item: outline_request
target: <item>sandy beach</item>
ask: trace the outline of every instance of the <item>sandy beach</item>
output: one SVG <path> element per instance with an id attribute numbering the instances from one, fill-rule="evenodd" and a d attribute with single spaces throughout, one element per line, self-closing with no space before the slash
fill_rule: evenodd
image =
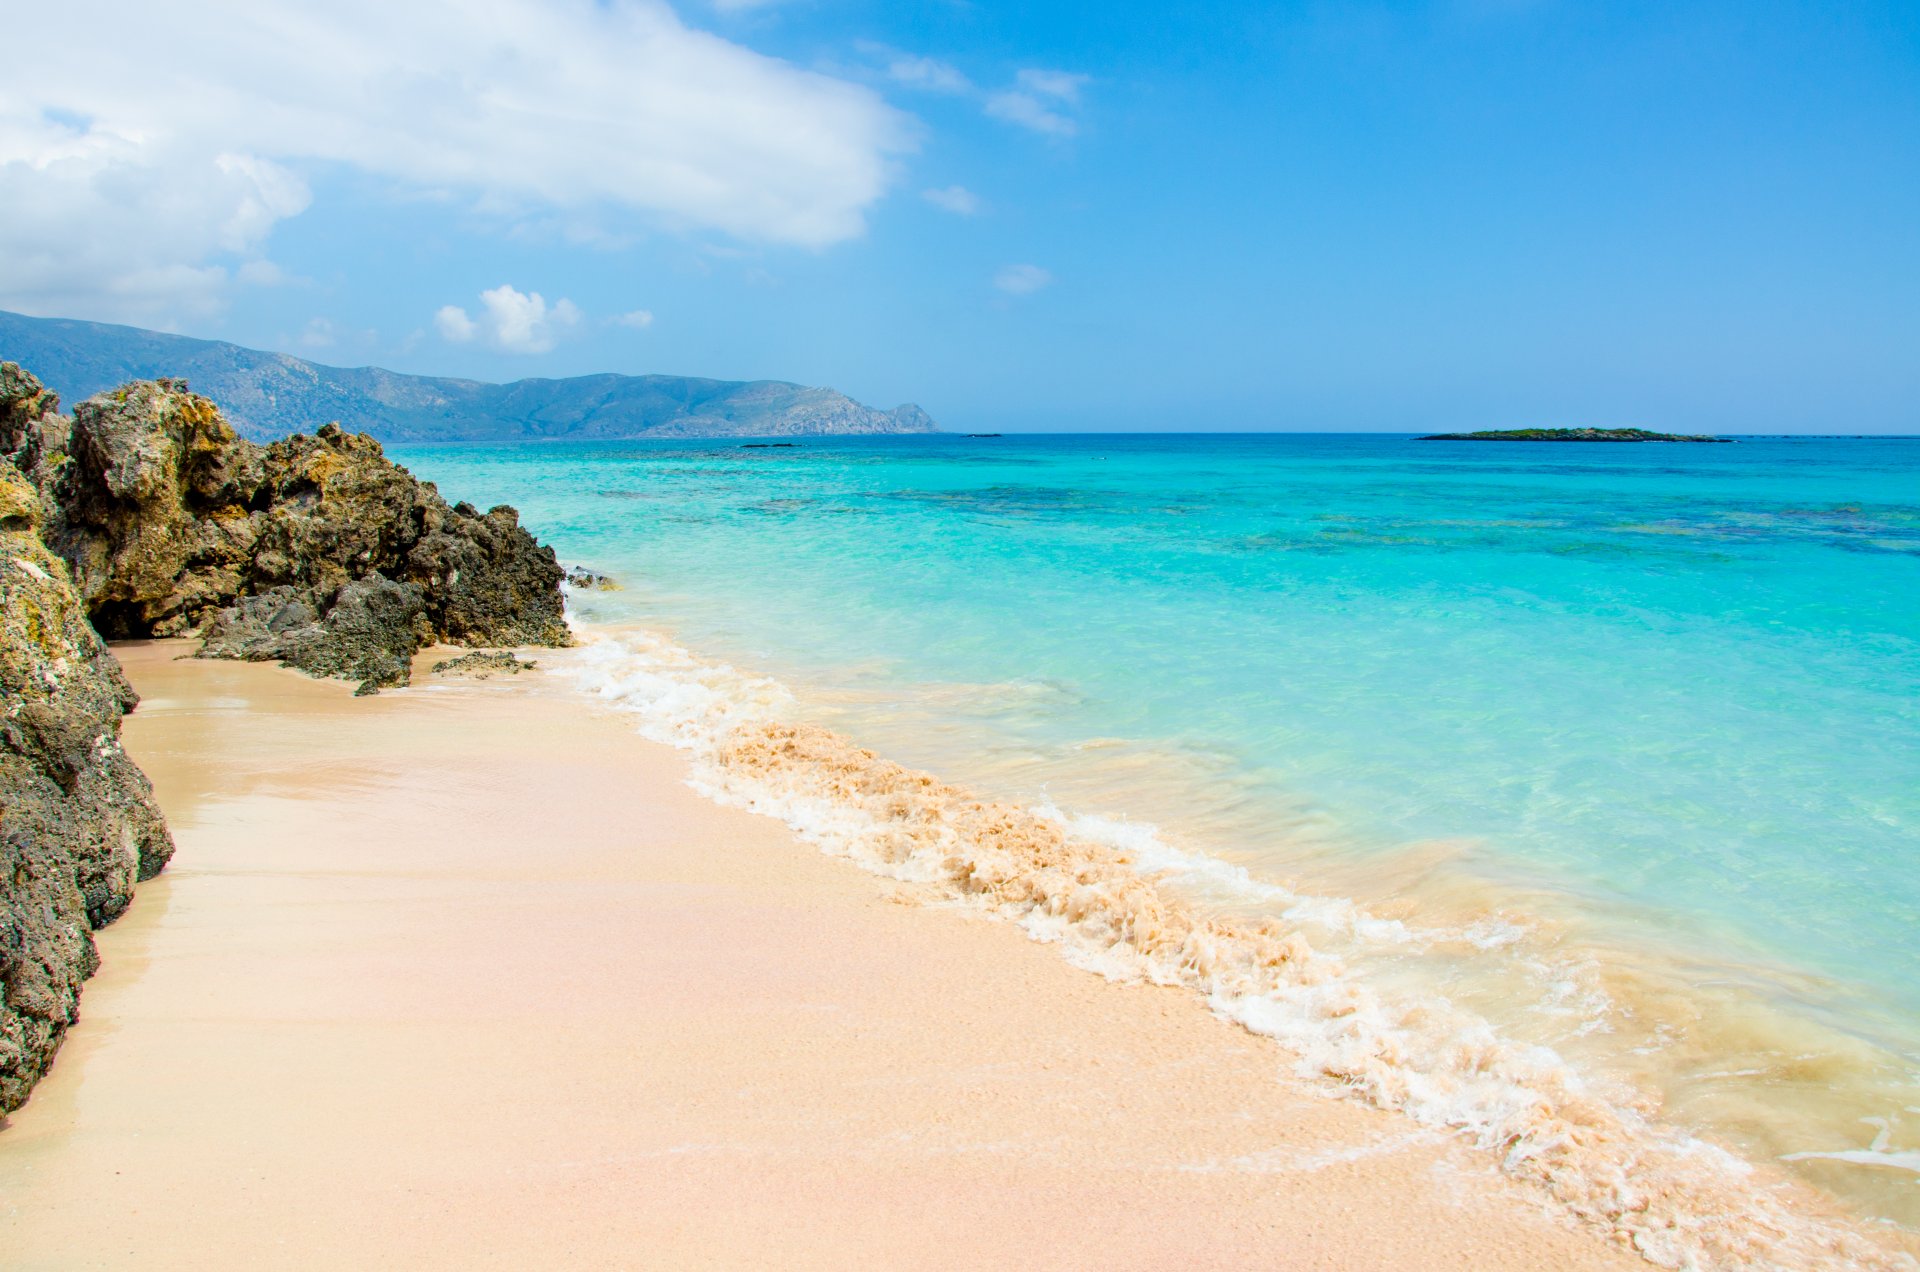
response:
<path id="1" fill-rule="evenodd" d="M 897 886 L 821 856 L 772 821 L 710 805 L 684 786 L 681 757 L 534 675 L 352 698 L 349 687 L 258 665 L 176 660 L 187 645 L 159 641 L 119 649 L 145 704 L 126 724 L 126 745 L 151 776 L 181 847 L 173 865 L 100 940 L 104 961 L 55 1070 L 0 1134 L 0 1244 L 11 1267 L 433 1266 L 1625 1268 L 1641 1262 L 1562 1219 L 1463 1145 L 1285 1078 L 1277 1049 L 1215 1018 L 1186 993 L 1093 978 L 1007 926 L 913 903 Z"/>

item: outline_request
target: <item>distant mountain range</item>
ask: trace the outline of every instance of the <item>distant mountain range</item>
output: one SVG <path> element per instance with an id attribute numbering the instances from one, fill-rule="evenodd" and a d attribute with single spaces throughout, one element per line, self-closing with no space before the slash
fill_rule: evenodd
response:
<path id="1" fill-rule="evenodd" d="M 911 403 L 888 411 L 867 407 L 834 390 L 776 381 L 736 382 L 677 376 L 604 374 L 560 379 L 524 379 L 505 384 L 400 374 L 376 368 L 335 368 L 287 355 L 130 327 L 62 319 L 35 318 L 0 310 L 0 360 L 19 363 L 70 404 L 130 380 L 178 376 L 219 405 L 242 434 L 260 440 L 336 422 L 387 441 L 479 441 L 923 433 L 939 431 L 930 416 Z"/>

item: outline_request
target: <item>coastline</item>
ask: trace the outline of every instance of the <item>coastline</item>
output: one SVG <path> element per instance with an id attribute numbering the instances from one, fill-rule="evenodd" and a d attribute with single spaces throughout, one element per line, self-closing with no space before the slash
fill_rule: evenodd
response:
<path id="1" fill-rule="evenodd" d="M 811 1265 L 1244 1266 L 1285 1255 L 1290 1266 L 1633 1267 L 1640 1261 L 1570 1224 L 1460 1141 L 1289 1079 L 1273 1047 L 1212 1016 L 1192 994 L 1090 977 L 1008 925 L 984 922 L 821 856 L 774 822 L 707 802 L 685 787 L 686 761 L 542 675 L 414 688 L 355 701 L 348 686 L 257 665 L 175 660 L 177 641 L 119 650 L 147 704 L 127 721 L 127 746 L 150 774 L 182 847 L 174 864 L 100 940 L 105 961 L 58 1065 L 0 1137 L 0 1238 L 17 1266 L 332 1265 L 357 1257 L 431 1265 Z"/>

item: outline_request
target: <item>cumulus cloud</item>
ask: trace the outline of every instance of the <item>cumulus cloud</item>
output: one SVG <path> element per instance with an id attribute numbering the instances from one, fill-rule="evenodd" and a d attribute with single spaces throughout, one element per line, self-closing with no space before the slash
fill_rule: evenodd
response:
<path id="1" fill-rule="evenodd" d="M 653 325 L 656 316 L 648 309 L 636 309 L 612 317 L 607 320 L 609 324 L 636 329 L 647 329 Z"/>
<path id="2" fill-rule="evenodd" d="M 923 199 L 941 209 L 962 216 L 973 216 L 981 210 L 981 199 L 975 194 L 958 184 L 944 188 L 928 189 L 922 192 Z"/>
<path id="3" fill-rule="evenodd" d="M 1013 86 L 989 96 L 985 108 L 989 115 L 1043 134 L 1064 138 L 1076 135 L 1079 122 L 1067 111 L 1078 106 L 1082 87 L 1089 81 L 1085 75 L 1054 70 L 1030 68 L 1020 71 Z"/>
<path id="4" fill-rule="evenodd" d="M 994 284 L 1000 291 L 1013 295 L 1026 295 L 1035 293 L 1053 283 L 1053 275 L 1047 270 L 1034 264 L 1015 264 L 1004 267 L 995 274 Z"/>
<path id="5" fill-rule="evenodd" d="M 201 1 L 185 7 L 138 0 L 65 0 L 8 14 L 9 42 L 33 55 L 12 60 L 0 97 L 0 304 L 26 308 L 77 307 L 135 317 L 155 303 L 187 310 L 217 305 L 240 267 L 263 256 L 273 225 L 305 209 L 312 198 L 304 174 L 337 165 L 481 207 L 521 209 L 526 215 L 620 215 L 672 230 L 722 232 L 745 240 L 820 248 L 861 234 L 866 211 L 886 190 L 894 157 L 912 146 L 912 124 L 870 89 L 793 66 L 683 25 L 662 0 L 489 0 L 482 15 L 462 0 Z"/>
<path id="6" fill-rule="evenodd" d="M 507 284 L 481 292 L 477 316 L 456 305 L 445 305 L 435 313 L 434 323 L 444 339 L 458 344 L 479 340 L 503 352 L 533 354 L 550 351 L 563 333 L 581 321 L 581 311 L 569 300 L 563 298 L 550 307 L 540 292 L 524 293 Z"/>
<path id="7" fill-rule="evenodd" d="M 330 320 L 324 317 L 316 317 L 311 319 L 298 338 L 301 345 L 313 349 L 323 349 L 331 347 L 336 343 L 336 334 L 334 326 Z"/>

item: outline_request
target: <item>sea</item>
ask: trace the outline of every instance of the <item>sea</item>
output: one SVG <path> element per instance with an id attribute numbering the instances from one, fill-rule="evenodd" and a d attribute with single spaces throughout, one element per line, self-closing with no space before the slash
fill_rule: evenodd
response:
<path id="1" fill-rule="evenodd" d="M 1190 985 L 1224 1015 L 1277 1039 L 1276 1060 L 1522 1159 L 1577 1209 L 1631 1210 L 1652 1158 L 1568 1159 L 1569 1147 L 1644 1135 L 1728 1173 L 1765 1160 L 1828 1192 L 1860 1220 L 1920 1230 L 1920 438 L 1740 437 L 1731 444 L 1451 443 L 1398 435 L 1074 435 L 800 438 L 786 445 L 707 439 L 394 447 L 395 457 L 457 499 L 510 504 L 563 561 L 610 575 L 620 587 L 570 592 L 584 647 L 560 659 L 577 683 L 664 739 L 703 753 L 711 793 L 787 818 L 825 848 L 858 858 L 883 822 L 938 824 L 943 846 L 866 852 L 866 864 L 906 876 L 952 869 L 954 817 L 900 804 L 897 776 L 859 829 L 826 806 L 874 795 L 868 763 L 933 774 L 947 798 L 985 800 L 1097 855 L 1073 887 L 1113 894 L 1108 868 L 1130 870 L 1184 915 L 1177 948 L 1060 890 L 991 888 L 992 901 L 1093 969 Z M 801 797 L 727 772 L 729 731 L 775 719 L 851 746 Z M 1598 1201 L 1565 1177 L 1614 1170 Z"/>

